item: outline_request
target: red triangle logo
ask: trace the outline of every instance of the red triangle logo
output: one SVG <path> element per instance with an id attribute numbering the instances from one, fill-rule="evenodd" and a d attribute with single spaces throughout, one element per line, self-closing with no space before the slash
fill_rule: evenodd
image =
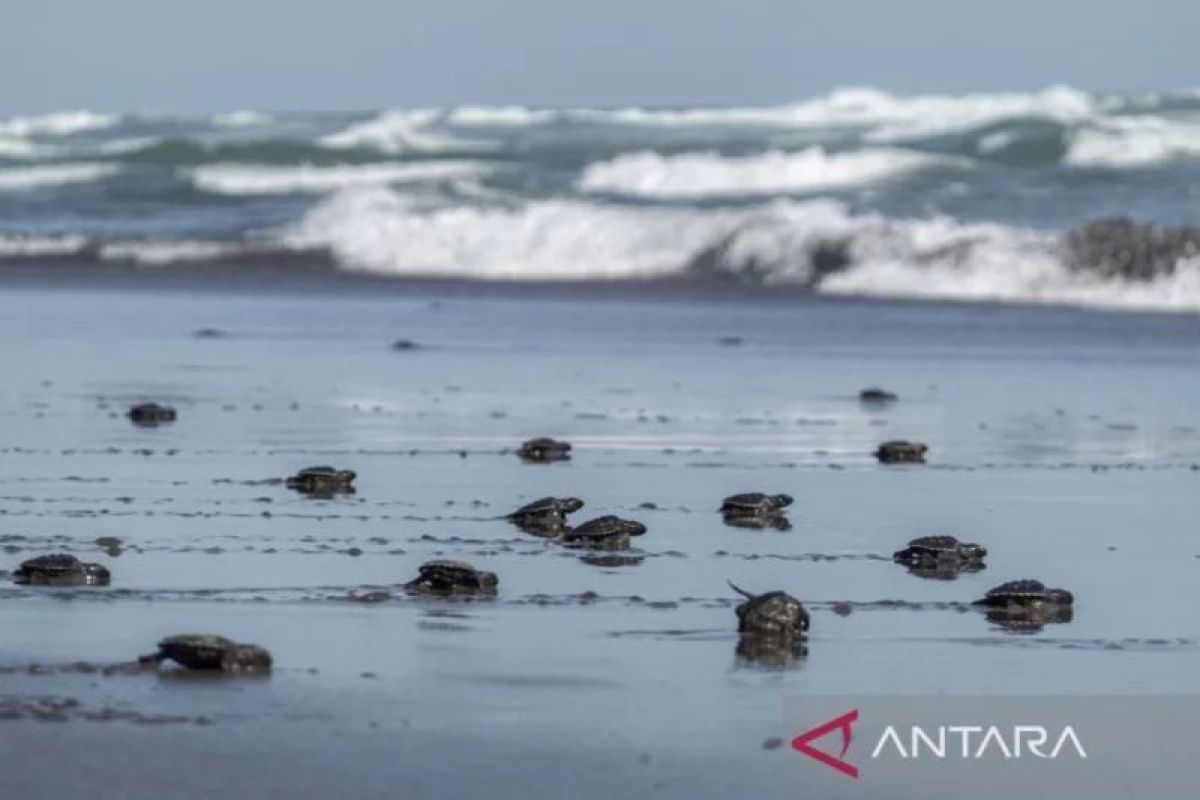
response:
<path id="1" fill-rule="evenodd" d="M 852 778 L 858 778 L 859 770 L 855 765 L 843 760 L 853 738 L 852 725 L 859 720 L 859 711 L 856 709 L 826 722 L 794 738 L 791 743 L 793 749 L 835 770 Z M 840 730 L 842 735 L 842 747 L 837 757 L 813 747 L 811 743 L 837 730 Z"/>

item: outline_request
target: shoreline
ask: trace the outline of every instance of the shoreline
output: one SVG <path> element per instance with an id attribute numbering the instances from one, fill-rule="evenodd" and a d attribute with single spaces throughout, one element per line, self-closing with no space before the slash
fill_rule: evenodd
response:
<path id="1" fill-rule="evenodd" d="M 806 287 L 782 285 L 767 286 L 714 278 L 684 277 L 604 280 L 478 280 L 458 277 L 394 276 L 345 270 L 299 257 L 285 262 L 205 262 L 150 266 L 118 262 L 39 259 L 35 261 L 0 263 L 0 289 L 72 290 L 262 296 L 410 297 L 646 303 L 671 302 L 725 304 L 814 305 L 869 309 L 895 308 L 960 310 L 964 311 L 1094 315 L 1183 320 L 1200 319 L 1200 312 L 1183 309 L 1157 309 L 1102 307 L 1053 302 L 1026 303 L 1022 302 L 819 294 Z"/>

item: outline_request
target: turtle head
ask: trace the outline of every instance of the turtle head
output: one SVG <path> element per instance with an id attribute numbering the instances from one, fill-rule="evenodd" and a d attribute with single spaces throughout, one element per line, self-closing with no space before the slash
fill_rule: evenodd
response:
<path id="1" fill-rule="evenodd" d="M 987 549 L 979 544 L 971 543 L 961 543 L 959 550 L 959 555 L 965 559 L 975 560 L 982 559 L 987 556 Z"/>
<path id="2" fill-rule="evenodd" d="M 584 505 L 584 501 L 578 498 L 572 497 L 568 497 L 559 501 L 559 504 L 563 512 L 568 513 L 572 513 L 581 509 Z"/>
<path id="3" fill-rule="evenodd" d="M 82 565 L 86 582 L 91 585 L 105 585 L 109 583 L 111 578 L 109 570 L 101 564 L 95 563 L 86 563 Z"/>
<path id="4" fill-rule="evenodd" d="M 1063 589 L 1050 589 L 1046 591 L 1045 598 L 1046 602 L 1062 606 L 1073 605 L 1073 596 L 1071 592 Z"/>
<path id="5" fill-rule="evenodd" d="M 785 494 L 776 494 L 773 498 L 777 507 L 782 508 L 789 506 L 793 503 L 794 499 L 791 495 Z"/>

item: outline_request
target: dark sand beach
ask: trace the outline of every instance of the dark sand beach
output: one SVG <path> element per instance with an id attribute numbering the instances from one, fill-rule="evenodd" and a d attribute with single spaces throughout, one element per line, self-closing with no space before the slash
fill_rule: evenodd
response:
<path id="1" fill-rule="evenodd" d="M 0 275 L 0 570 L 45 553 L 67 551 L 111 568 L 111 587 L 66 590 L 0 583 L 0 798 L 329 798 L 792 797 L 785 698 L 836 693 L 1188 693 L 1200 666 L 1200 547 L 1195 536 L 1196 487 L 1200 476 L 1200 324 L 1196 317 L 1061 309 L 875 302 L 664 284 L 489 286 L 307 276 L 107 272 L 39 267 Z M 646 524 L 627 564 L 598 563 L 512 527 L 500 517 L 542 495 L 581 496 L 579 519 L 614 513 Z M 268 646 L 276 661 L 269 678 L 220 678 L 161 672 L 106 674 L 101 669 L 150 651 L 165 634 L 206 631 Z M 813 618 L 807 655 L 780 666 L 739 658 L 731 581 L 753 591 L 784 589 L 802 599 Z M 966 605 L 996 583 L 1025 576 L 1070 588 L 1077 596 L 1073 621 L 1014 633 Z M 945 532 L 989 547 L 987 569 L 952 580 L 926 580 L 891 562 L 891 553 L 916 535 Z M 410 598 L 400 588 L 426 559 L 459 558 L 500 575 L 494 599 Z M 794 494 L 790 531 L 729 528 L 716 511 L 723 496 L 747 490 Z M 358 471 L 356 495 L 317 500 L 285 489 L 283 477 L 319 463 Z M 569 463 L 523 465 L 512 452 L 523 440 L 543 434 L 574 443 Z M 929 444 L 927 465 L 880 466 L 871 454 L 879 442 L 899 437 Z M 156 429 L 131 425 L 124 412 L 142 400 L 174 405 L 179 419 Z M 901 396 L 886 408 L 861 405 L 857 392 L 878 384 Z M 95 543 L 106 535 L 121 539 L 119 556 Z M 354 600 L 370 590 L 390 593 L 381 603 Z"/>

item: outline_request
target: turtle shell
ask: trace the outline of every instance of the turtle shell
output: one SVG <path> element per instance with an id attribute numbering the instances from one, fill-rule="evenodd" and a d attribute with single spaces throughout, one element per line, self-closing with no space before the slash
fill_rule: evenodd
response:
<path id="1" fill-rule="evenodd" d="M 452 560 L 439 559 L 423 563 L 418 570 L 418 577 L 405 585 L 408 590 L 420 592 L 444 593 L 494 590 L 498 582 L 495 573 L 479 570 L 464 562 Z"/>
<path id="2" fill-rule="evenodd" d="M 1043 583 L 1037 580 L 1027 579 L 1006 582 L 993 588 L 986 593 L 985 599 L 993 601 L 1003 601 L 1010 600 L 1014 601 L 1043 599 L 1046 595 L 1047 589 Z"/>
<path id="3" fill-rule="evenodd" d="M 859 394 L 859 398 L 862 402 L 873 403 L 883 403 L 895 401 L 897 399 L 897 395 L 884 389 L 876 387 L 870 387 L 862 390 Z"/>
<path id="4" fill-rule="evenodd" d="M 602 539 L 614 536 L 637 536 L 642 535 L 647 531 L 646 526 L 639 522 L 623 519 L 614 515 L 606 515 L 585 522 L 572 529 L 569 534 L 569 538 L 576 539 Z"/>
<path id="5" fill-rule="evenodd" d="M 721 510 L 728 512 L 734 512 L 757 513 L 785 508 L 792 503 L 792 498 L 787 495 L 770 495 L 762 493 L 744 493 L 733 495 L 724 499 Z"/>
<path id="6" fill-rule="evenodd" d="M 565 514 L 574 512 L 583 506 L 583 502 L 575 498 L 560 498 L 548 496 L 529 503 L 519 508 L 508 516 L 513 517 L 532 516 L 552 514 Z"/>
<path id="7" fill-rule="evenodd" d="M 132 407 L 128 413 L 128 417 L 136 423 L 149 424 L 172 421 L 176 419 L 176 411 L 171 407 L 154 403 L 144 403 Z"/>
<path id="8" fill-rule="evenodd" d="M 159 642 L 160 655 L 191 669 L 202 670 L 220 670 L 227 653 L 236 644 L 225 637 L 212 635 L 184 634 L 165 638 Z"/>
<path id="9" fill-rule="evenodd" d="M 564 460 L 570 457 L 572 447 L 569 443 L 552 439 L 548 437 L 540 437 L 524 442 L 517 452 L 520 457 L 527 460 Z"/>
<path id="10" fill-rule="evenodd" d="M 23 561 L 16 574 L 37 572 L 47 575 L 65 575 L 82 571 L 84 564 L 76 557 L 69 554 L 51 554 Z"/>
<path id="11" fill-rule="evenodd" d="M 902 440 L 890 440 L 879 445 L 875 454 L 878 460 L 884 463 L 919 463 L 924 461 L 925 454 L 928 450 L 928 446 L 924 444 Z"/>
<path id="12" fill-rule="evenodd" d="M 97 586 L 110 584 L 111 576 L 109 570 L 101 564 L 82 562 L 72 554 L 53 554 L 24 561 L 13 575 L 14 581 L 19 584 L 52 585 L 74 585 Z"/>
<path id="13" fill-rule="evenodd" d="M 956 537 L 945 535 L 919 536 L 908 543 L 909 548 L 933 554 L 957 554 L 960 544 Z"/>
<path id="14" fill-rule="evenodd" d="M 747 634 L 778 636 L 799 636 L 808 631 L 810 623 L 808 612 L 804 608 L 801 601 L 783 591 L 778 590 L 758 595 L 753 595 L 736 607 L 735 612 L 739 621 L 738 629 L 740 633 Z"/>

